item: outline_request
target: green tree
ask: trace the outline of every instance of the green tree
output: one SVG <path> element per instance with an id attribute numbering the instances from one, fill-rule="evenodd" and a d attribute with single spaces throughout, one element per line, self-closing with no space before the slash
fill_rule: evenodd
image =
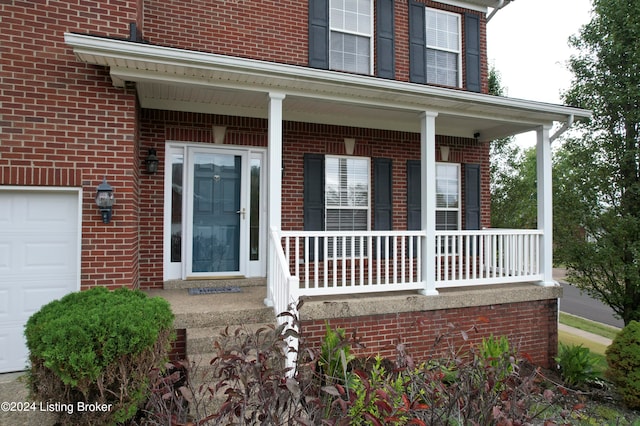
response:
<path id="1" fill-rule="evenodd" d="M 570 270 L 570 281 L 610 306 L 626 324 L 633 320 L 640 320 L 640 49 L 640 0 L 593 0 L 592 19 L 570 42 L 579 52 L 570 58 L 569 65 L 574 77 L 570 88 L 565 95 L 566 103 L 593 110 L 593 118 L 588 122 L 580 125 L 584 131 L 582 136 L 569 141 L 563 149 L 563 161 L 571 167 L 572 176 L 567 176 L 564 183 L 570 185 L 574 195 L 567 200 L 569 210 L 580 227 L 564 234 L 562 240 L 555 240 L 562 247 L 557 251 Z"/>
<path id="2" fill-rule="evenodd" d="M 524 150 L 518 145 L 513 137 L 509 137 L 495 140 L 491 142 L 491 177 L 490 181 L 491 195 L 491 226 L 497 228 L 535 228 L 537 211 L 536 196 L 536 161 L 535 150 L 531 149 Z M 505 96 L 505 90 L 502 85 L 500 73 L 492 67 L 489 73 L 489 93 L 498 96 Z"/>

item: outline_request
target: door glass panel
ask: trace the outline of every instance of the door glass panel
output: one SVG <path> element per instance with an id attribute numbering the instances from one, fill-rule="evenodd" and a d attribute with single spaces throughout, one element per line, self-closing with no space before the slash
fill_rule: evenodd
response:
<path id="1" fill-rule="evenodd" d="M 183 224 L 182 217 L 183 171 L 183 154 L 177 154 L 172 156 L 171 161 L 171 186 L 172 184 L 171 200 L 171 262 L 181 262 L 182 258 L 182 229 Z"/>
<path id="2" fill-rule="evenodd" d="M 192 272 L 228 272 L 239 271 L 240 261 L 240 210 L 241 156 L 228 154 L 214 154 L 196 153 L 194 160 L 193 180 L 193 225 Z"/>
<path id="3" fill-rule="evenodd" d="M 256 158 L 251 160 L 251 178 L 250 211 L 250 260 L 253 261 L 259 260 L 259 256 L 260 218 L 260 186 L 261 160 Z"/>

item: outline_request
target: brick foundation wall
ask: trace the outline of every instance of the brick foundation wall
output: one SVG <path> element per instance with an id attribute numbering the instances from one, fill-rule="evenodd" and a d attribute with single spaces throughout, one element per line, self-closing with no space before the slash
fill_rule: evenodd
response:
<path id="1" fill-rule="evenodd" d="M 175 340 L 171 343 L 171 348 L 168 355 L 169 361 L 174 362 L 186 359 L 187 355 L 186 348 L 187 335 L 186 334 L 186 329 L 175 329 L 176 336 Z"/>
<path id="2" fill-rule="evenodd" d="M 345 318 L 302 320 L 301 328 L 307 347 L 319 348 L 325 334 L 327 322 L 332 329 L 344 328 L 347 336 L 353 335 L 363 348 L 352 347 L 352 353 L 358 357 L 379 355 L 395 360 L 397 344 L 404 344 L 408 353 L 418 362 L 443 354 L 447 354 L 450 347 L 466 349 L 481 342 L 483 337 L 507 335 L 511 344 L 517 347 L 521 354 L 526 354 L 534 364 L 548 368 L 554 364 L 553 358 L 557 355 L 557 318 L 558 312 L 557 301 L 553 299 L 486 306 L 391 314 L 371 315 Z M 468 340 L 464 341 L 461 336 L 461 329 L 467 332 Z M 442 335 L 447 336 L 434 346 L 435 339 Z"/>
<path id="3" fill-rule="evenodd" d="M 108 70 L 78 62 L 62 37 L 65 32 L 89 33 L 127 38 L 129 22 L 136 21 L 136 1 L 103 2 L 79 0 L 55 1 L 13 1 L 0 3 L 2 66 L 0 70 L 0 102 L 2 109 L 0 120 L 0 185 L 79 187 L 83 188 L 82 211 L 82 249 L 81 284 L 83 289 L 99 285 L 113 288 L 123 286 L 133 287 L 137 286 L 138 230 L 138 156 L 135 138 L 136 104 L 134 91 L 113 88 Z M 105 176 L 115 191 L 116 203 L 111 224 L 103 224 L 94 200 L 96 188 Z"/>

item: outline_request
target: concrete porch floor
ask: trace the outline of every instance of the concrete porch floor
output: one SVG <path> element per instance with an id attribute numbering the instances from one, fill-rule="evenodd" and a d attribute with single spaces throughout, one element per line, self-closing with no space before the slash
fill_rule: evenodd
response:
<path id="1" fill-rule="evenodd" d="M 268 322 L 273 322 L 275 318 L 272 308 L 267 307 L 264 303 L 266 295 L 266 286 L 260 285 L 256 286 L 242 286 L 239 293 L 223 293 L 196 295 L 189 295 L 188 289 L 176 289 L 146 290 L 146 294 L 151 297 L 161 297 L 167 300 L 170 304 L 175 317 L 175 328 L 192 328 L 234 325 L 240 325 L 245 323 Z"/>
<path id="2" fill-rule="evenodd" d="M 425 296 L 413 291 L 406 291 L 315 297 L 304 297 L 304 305 L 300 313 L 301 319 L 308 320 L 377 314 L 446 309 L 560 298 L 562 294 L 562 286 L 542 287 L 532 283 L 509 284 L 452 288 L 440 290 L 440 294 L 433 296 Z M 261 322 L 274 322 L 275 316 L 273 309 L 265 305 L 266 285 L 241 286 L 241 292 L 198 295 L 189 295 L 187 289 L 146 290 L 149 296 L 159 296 L 168 300 L 176 317 L 176 328 L 234 325 Z"/>

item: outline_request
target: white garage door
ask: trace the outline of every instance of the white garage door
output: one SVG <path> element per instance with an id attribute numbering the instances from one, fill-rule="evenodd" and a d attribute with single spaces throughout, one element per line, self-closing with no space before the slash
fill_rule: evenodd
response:
<path id="1" fill-rule="evenodd" d="M 7 190 L 0 187 L 0 372 L 6 372 L 24 370 L 27 364 L 28 356 L 23 331 L 27 319 L 43 305 L 68 293 L 79 289 L 80 275 L 80 240 L 79 191 L 35 190 Z"/>

